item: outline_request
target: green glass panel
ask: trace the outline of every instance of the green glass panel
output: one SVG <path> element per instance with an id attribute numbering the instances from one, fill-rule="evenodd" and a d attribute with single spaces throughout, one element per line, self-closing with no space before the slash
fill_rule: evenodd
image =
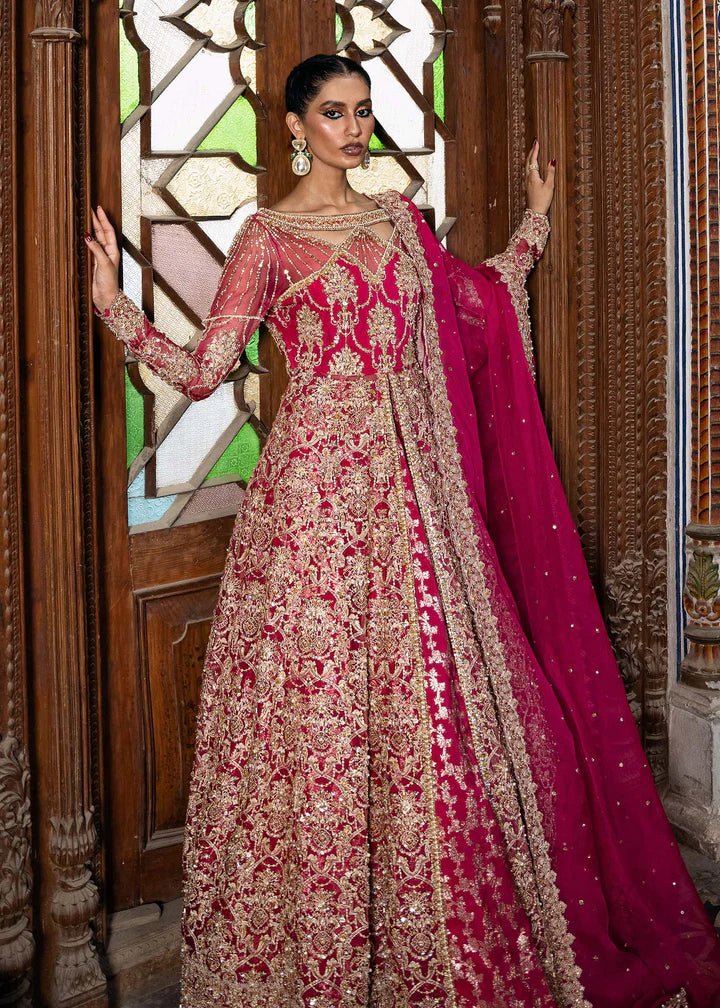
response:
<path id="1" fill-rule="evenodd" d="M 336 40 L 336 45 L 338 45 L 342 37 L 343 33 L 343 26 L 340 17 L 336 13 L 335 18 Z"/>
<path id="2" fill-rule="evenodd" d="M 436 60 L 433 65 L 434 91 L 434 111 L 439 118 L 444 120 L 445 112 L 444 77 L 444 50 Z"/>
<path id="3" fill-rule="evenodd" d="M 443 8 L 443 0 L 434 0 L 435 4 L 442 12 Z"/>
<path id="4" fill-rule="evenodd" d="M 256 330 L 247 345 L 245 352 L 249 360 L 255 365 L 259 365 L 259 330 Z"/>
<path id="5" fill-rule="evenodd" d="M 138 107 L 139 99 L 138 54 L 131 44 L 126 35 L 123 23 L 121 18 L 119 26 L 120 72 L 120 123 L 124 122 L 131 113 Z"/>
<path id="6" fill-rule="evenodd" d="M 250 36 L 254 39 L 256 38 L 256 5 L 254 1 L 249 4 L 246 10 L 244 18 L 245 25 Z"/>
<path id="7" fill-rule="evenodd" d="M 260 444 L 258 436 L 251 424 L 246 422 L 240 429 L 208 474 L 207 478 L 235 476 L 247 483 L 260 457 Z"/>
<path id="8" fill-rule="evenodd" d="M 126 369 L 125 372 L 126 429 L 127 459 L 128 468 L 144 446 L 144 400 L 132 383 Z"/>
<path id="9" fill-rule="evenodd" d="M 369 147 L 372 150 L 385 150 L 385 146 L 376 135 L 377 134 L 373 133 L 370 138 Z"/>
<path id="10" fill-rule="evenodd" d="M 210 150 L 237 151 L 248 164 L 255 165 L 257 160 L 256 115 L 247 99 L 241 95 L 233 103 L 220 120 L 198 146 L 198 150 Z"/>

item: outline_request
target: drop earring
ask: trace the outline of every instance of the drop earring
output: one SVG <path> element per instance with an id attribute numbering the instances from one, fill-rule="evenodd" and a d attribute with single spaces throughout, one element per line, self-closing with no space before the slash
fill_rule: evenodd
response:
<path id="1" fill-rule="evenodd" d="M 367 170 L 370 168 L 371 160 L 370 152 L 368 147 L 365 153 L 363 160 L 361 164 L 362 169 Z"/>
<path id="2" fill-rule="evenodd" d="M 298 139 L 293 137 L 292 144 L 293 150 L 290 155 L 291 159 L 291 168 L 294 174 L 301 176 L 307 175 L 311 171 L 312 154 L 308 148 L 305 138 Z"/>

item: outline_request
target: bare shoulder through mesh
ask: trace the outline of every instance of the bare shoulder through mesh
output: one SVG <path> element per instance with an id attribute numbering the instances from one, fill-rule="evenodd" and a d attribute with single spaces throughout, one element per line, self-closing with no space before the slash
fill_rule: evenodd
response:
<path id="1" fill-rule="evenodd" d="M 344 215 L 310 215 L 290 213 L 261 208 L 255 217 L 267 230 L 276 246 L 286 290 L 306 281 L 321 272 L 330 263 L 342 258 L 350 259 L 372 273 L 377 273 L 395 244 L 397 236 L 396 227 L 390 215 L 382 206 L 369 211 Z"/>

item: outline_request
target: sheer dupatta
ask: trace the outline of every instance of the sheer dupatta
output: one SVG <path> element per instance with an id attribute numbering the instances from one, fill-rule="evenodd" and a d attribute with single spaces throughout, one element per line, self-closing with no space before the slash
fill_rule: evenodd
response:
<path id="1" fill-rule="evenodd" d="M 684 866 L 658 796 L 626 697 L 551 451 L 528 358 L 527 323 L 497 268 L 487 264 L 473 269 L 441 248 L 417 209 L 406 199 L 388 195 L 384 201 L 397 217 L 404 242 L 416 248 L 416 264 L 424 284 L 425 314 L 419 354 L 431 388 L 449 509 L 460 526 L 470 513 L 485 551 L 490 531 L 492 566 L 498 570 L 494 590 L 518 616 L 535 669 L 538 695 L 507 697 L 508 680 L 495 667 L 504 660 L 497 652 L 491 675 L 496 707 L 508 741 L 509 761 L 517 779 L 541 908 L 541 941 L 547 944 L 558 1004 L 582 1004 L 572 972 L 572 955 L 580 968 L 585 999 L 595 1008 L 656 1008 L 661 1005 L 709 1008 L 720 1004 L 720 945 Z M 522 780 L 523 763 L 534 772 L 537 753 L 517 740 L 515 717 L 522 723 L 528 706 L 539 702 L 559 753 L 549 817 L 545 805 Z M 492 600 L 487 574 L 487 557 L 465 557 L 471 603 L 474 579 Z M 544 841 L 532 841 L 532 823 L 543 804 Z M 556 918 L 561 910 L 568 933 Z"/>

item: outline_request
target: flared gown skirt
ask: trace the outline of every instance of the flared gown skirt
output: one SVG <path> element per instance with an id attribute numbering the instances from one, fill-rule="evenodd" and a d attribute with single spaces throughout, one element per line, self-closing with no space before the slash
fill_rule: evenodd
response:
<path id="1" fill-rule="evenodd" d="M 184 851 L 182 1008 L 550 1008 L 554 1005 L 585 1004 L 562 915 L 563 903 L 543 908 L 547 934 L 540 940 L 532 919 L 540 870 L 526 851 L 526 835 L 537 823 L 500 821 L 518 782 L 507 779 L 507 796 L 489 793 L 487 767 L 502 763 L 503 733 L 488 683 L 482 628 L 471 616 L 436 477 L 426 384 L 419 368 L 373 375 L 293 377 L 250 483 L 232 535 L 204 668 Z M 533 780 L 520 783 L 536 792 L 544 833 L 552 844 L 554 782 L 562 763 L 573 764 L 572 741 L 548 737 L 544 713 L 556 702 L 534 663 L 502 581 L 489 537 L 479 528 L 499 635 L 512 676 L 522 732 Z M 587 874 L 589 907 L 595 905 L 591 841 L 579 827 L 575 853 L 578 872 Z M 564 775 L 578 792 L 564 795 L 584 814 L 582 789 L 571 772 Z M 603 968 L 626 969 L 625 963 L 597 948 Z M 546 870 L 543 884 L 552 891 L 555 874 Z"/>

